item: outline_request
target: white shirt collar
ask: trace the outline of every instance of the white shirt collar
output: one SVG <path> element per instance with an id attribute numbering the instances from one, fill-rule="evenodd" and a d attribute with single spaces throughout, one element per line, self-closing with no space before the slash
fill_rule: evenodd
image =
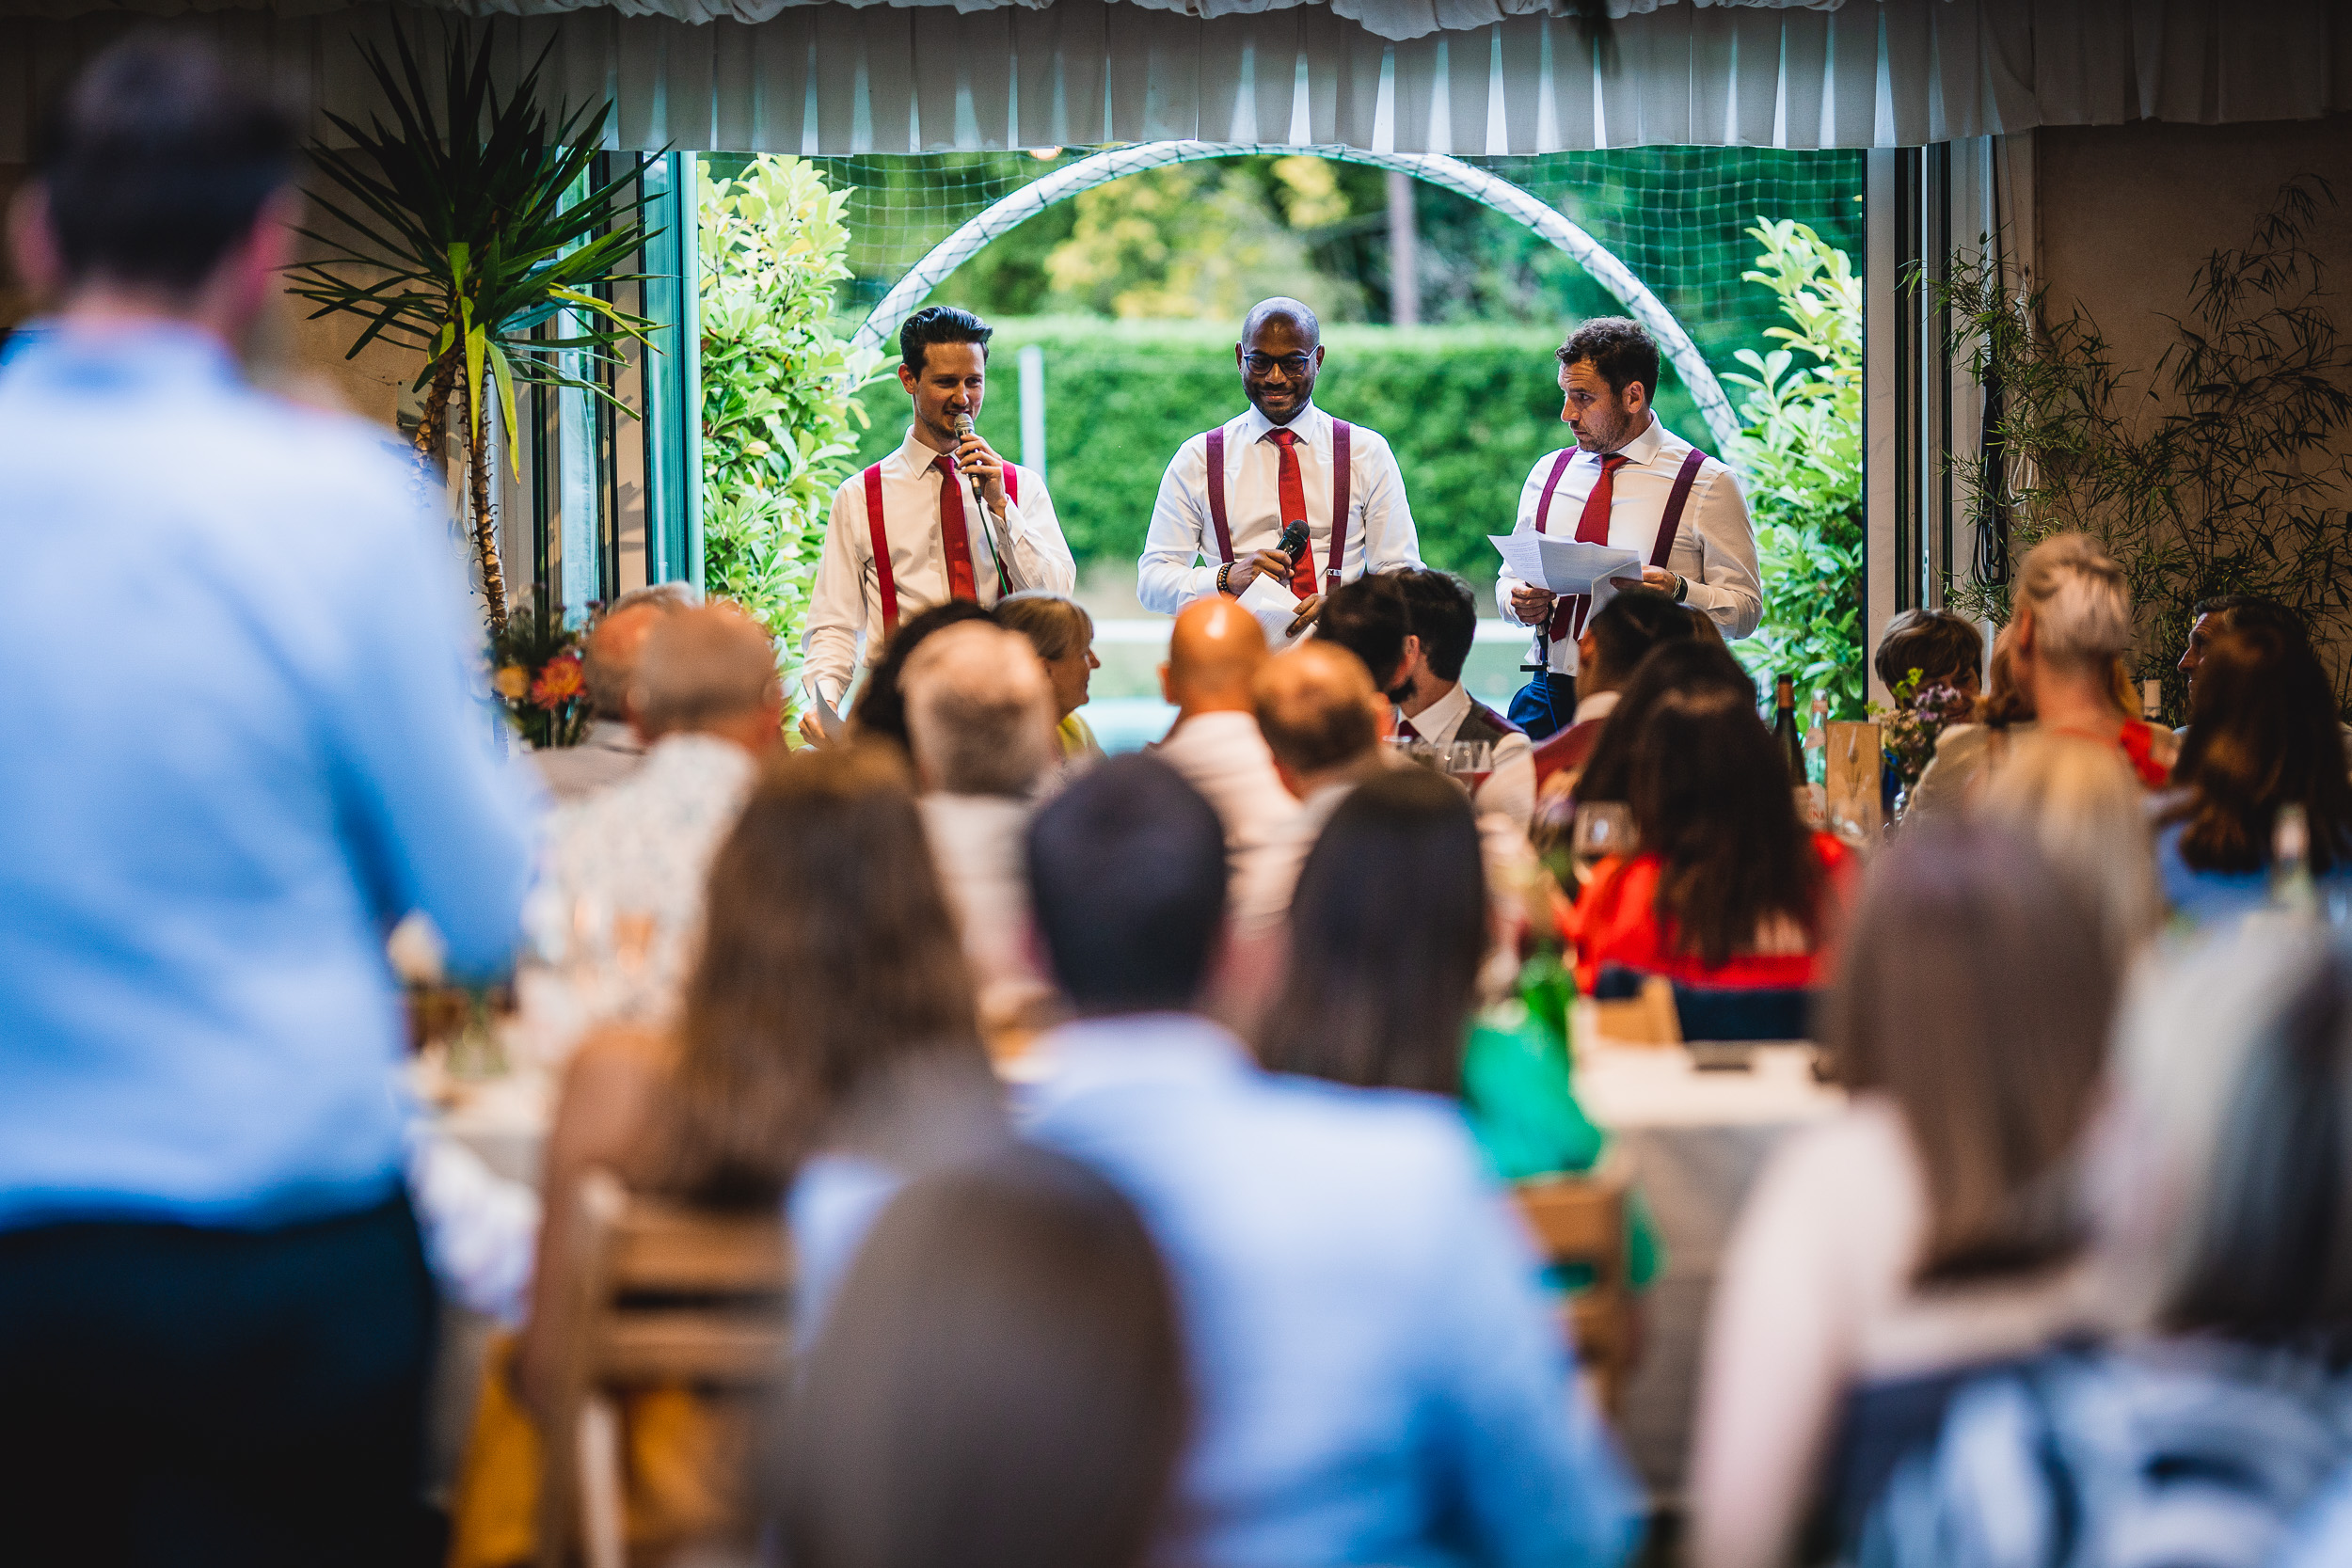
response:
<path id="1" fill-rule="evenodd" d="M 1597 692 L 1580 698 L 1576 706 L 1572 722 L 1579 723 L 1606 717 L 1619 704 L 1620 692 L 1613 690 Z"/>
<path id="2" fill-rule="evenodd" d="M 1465 687 L 1457 681 L 1451 686 L 1445 694 L 1417 715 L 1406 720 L 1421 737 L 1431 742 L 1450 741 L 1470 711 L 1472 702 Z"/>
<path id="3" fill-rule="evenodd" d="M 1662 423 L 1653 412 L 1647 427 L 1638 436 L 1617 450 L 1616 455 L 1622 455 L 1634 467 L 1645 466 L 1657 456 L 1663 442 L 1665 431 Z M 1590 454 L 1597 463 L 1602 454 Z"/>
<path id="4" fill-rule="evenodd" d="M 1295 432 L 1304 443 L 1320 452 L 1328 443 L 1329 419 L 1311 400 L 1285 427 Z M 1240 444 L 1246 446 L 1263 440 L 1276 426 L 1252 404 L 1241 418 L 1237 433 Z"/>
<path id="5" fill-rule="evenodd" d="M 937 459 L 943 455 L 918 438 L 914 425 L 911 422 L 907 428 L 905 436 L 900 445 L 890 456 L 898 464 L 906 476 L 917 475 L 933 467 Z"/>

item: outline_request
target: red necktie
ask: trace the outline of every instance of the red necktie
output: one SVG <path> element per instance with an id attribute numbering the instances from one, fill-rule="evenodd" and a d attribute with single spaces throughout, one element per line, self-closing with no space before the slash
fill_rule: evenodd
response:
<path id="1" fill-rule="evenodd" d="M 1297 434 L 1287 428 L 1276 428 L 1268 433 L 1279 449 L 1278 495 L 1280 512 L 1277 521 L 1278 531 L 1290 521 L 1306 521 L 1307 515 L 1301 477 L 1295 451 Z M 1301 553 L 1289 584 L 1295 595 L 1302 599 L 1316 593 L 1316 578 L 1311 543 Z"/>
<path id="2" fill-rule="evenodd" d="M 934 460 L 944 478 L 940 497 L 940 516 L 951 600 L 977 601 L 976 578 L 964 511 L 962 478 L 951 455 L 942 453 Z"/>
<path id="3" fill-rule="evenodd" d="M 1609 454 L 1600 459 L 1601 471 L 1582 508 L 1575 536 L 1578 542 L 1606 544 L 1609 538 L 1611 511 L 1613 499 L 1613 472 L 1630 460 L 1622 454 Z M 1581 634 L 1582 621 L 1591 602 L 1588 594 L 1566 595 L 1557 601 L 1548 630 L 1549 640 L 1556 641 L 1574 633 Z"/>
<path id="4" fill-rule="evenodd" d="M 1406 718 L 1400 711 L 1397 718 L 1397 735 L 1402 738 L 1415 740 L 1422 738 L 1409 719 Z"/>

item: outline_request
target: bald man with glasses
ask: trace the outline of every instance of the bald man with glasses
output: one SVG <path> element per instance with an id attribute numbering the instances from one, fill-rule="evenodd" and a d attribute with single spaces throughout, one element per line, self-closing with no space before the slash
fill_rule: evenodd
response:
<path id="1" fill-rule="evenodd" d="M 1248 411 L 1183 444 L 1164 475 L 1139 565 L 1138 596 L 1145 609 L 1169 615 L 1204 597 L 1222 594 L 1252 612 L 1277 649 L 1305 631 L 1329 590 L 1370 572 L 1422 563 L 1403 479 L 1388 443 L 1377 432 L 1333 419 L 1316 406 L 1311 394 L 1325 356 L 1317 317 L 1298 300 L 1276 296 L 1252 308 L 1234 351 Z M 1286 522 L 1307 524 L 1307 547 L 1295 563 L 1277 547 Z"/>

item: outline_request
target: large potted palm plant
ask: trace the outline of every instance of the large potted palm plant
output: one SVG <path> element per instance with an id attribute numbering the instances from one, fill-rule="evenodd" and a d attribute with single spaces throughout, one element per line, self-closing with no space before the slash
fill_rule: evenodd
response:
<path id="1" fill-rule="evenodd" d="M 377 116 L 366 129 L 329 114 L 352 149 L 313 148 L 313 160 L 334 189 L 309 197 L 345 228 L 342 235 L 302 230 L 323 253 L 294 269 L 290 292 L 319 305 L 310 319 L 344 312 L 366 319 L 347 358 L 379 339 L 419 349 L 426 357 L 414 384 L 425 396 L 414 448 L 421 476 L 442 443 L 453 397 L 458 403 L 468 460 L 468 508 L 492 638 L 505 635 L 508 607 L 489 498 L 487 403 L 494 386 L 514 458 L 520 459 L 513 394 L 516 383 L 580 388 L 630 414 L 598 374 L 632 338 L 650 348 L 650 320 L 623 311 L 595 290 L 643 276 L 617 270 L 646 243 L 628 176 L 597 186 L 588 175 L 612 111 L 611 103 L 552 113 L 539 105 L 538 87 L 545 51 L 507 93 L 492 85 L 488 41 L 461 24 L 448 28 L 437 95 L 404 28 L 392 27 L 397 69 L 372 44 L 359 49 L 390 107 L 392 125 Z M 553 336 L 533 333 L 561 311 L 564 323 Z"/>

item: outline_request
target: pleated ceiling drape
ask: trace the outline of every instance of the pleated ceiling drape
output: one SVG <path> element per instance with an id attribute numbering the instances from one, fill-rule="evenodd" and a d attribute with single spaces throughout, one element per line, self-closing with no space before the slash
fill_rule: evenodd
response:
<path id="1" fill-rule="evenodd" d="M 1660 143 L 1802 148 L 1915 145 L 2049 125 L 2312 118 L 2352 108 L 2352 8 L 2320 0 L 1847 0 L 1834 9 L 1653 0 L 1597 32 L 1549 14 L 1502 14 L 1536 0 L 1354 0 L 1271 8 L 1267 0 L 1052 0 L 1052 4 L 792 5 L 771 0 L 630 0 L 625 8 L 559 0 L 484 0 L 480 8 L 520 13 L 495 20 L 510 66 L 553 40 L 549 87 L 572 103 L 609 94 L 617 105 L 614 147 L 842 153 L 1042 147 L 1171 139 L 1343 145 L 1380 150 L 1505 154 Z M 145 10 L 89 8 L 81 0 L 0 0 L 0 162 L 24 159 L 38 103 L 80 60 L 129 28 L 164 13 L 246 52 L 316 103 L 364 116 L 373 99 L 354 40 L 389 38 L 390 7 L 191 8 L 181 0 L 151 0 Z"/>

